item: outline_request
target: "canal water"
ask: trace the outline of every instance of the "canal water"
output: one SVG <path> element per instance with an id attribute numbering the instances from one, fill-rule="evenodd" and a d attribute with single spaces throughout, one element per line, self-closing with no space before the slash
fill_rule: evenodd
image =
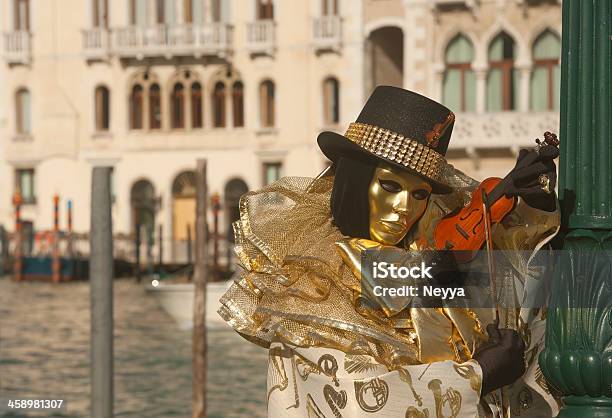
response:
<path id="1" fill-rule="evenodd" d="M 90 328 L 89 297 L 89 282 L 78 282 L 55 285 L 43 283 L 16 283 L 7 279 L 0 279 L 0 399 L 66 399 L 67 413 L 53 415 L 41 412 L 0 414 L 0 418 L 39 417 L 86 418 L 90 416 L 89 342 Z M 163 312 L 153 297 L 145 293 L 144 287 L 131 280 L 117 280 L 114 289 L 115 348 L 115 416 L 128 418 L 166 418 L 191 416 L 191 333 L 178 328 L 170 317 Z M 266 417 L 266 383 L 267 351 L 245 341 L 229 328 L 209 329 L 208 417 Z"/>

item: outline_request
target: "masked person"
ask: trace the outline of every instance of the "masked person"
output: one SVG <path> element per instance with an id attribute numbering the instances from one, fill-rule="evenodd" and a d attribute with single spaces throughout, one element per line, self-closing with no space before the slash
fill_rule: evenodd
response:
<path id="1" fill-rule="evenodd" d="M 401 307 L 394 309 L 367 309 L 359 263 L 362 249 L 391 246 L 412 253 L 434 248 L 433 236 L 437 223 L 447 214 L 466 205 L 478 183 L 449 165 L 445 158 L 455 116 L 445 107 L 421 95 L 398 88 L 378 86 L 345 136 L 326 131 L 317 138 L 321 150 L 332 162 L 331 173 L 314 178 L 285 178 L 241 198 L 241 219 L 235 223 L 236 250 L 245 271 L 222 298 L 219 313 L 244 338 L 269 349 L 268 390 L 268 414 L 272 417 L 454 417 L 501 416 L 509 411 L 516 416 L 553 416 L 557 408 L 537 367 L 537 356 L 543 345 L 543 316 L 534 309 L 521 309 L 517 318 L 522 333 L 495 326 L 493 309 L 460 309 Z M 496 250 L 532 252 L 542 247 L 557 233 L 560 220 L 553 191 L 555 179 L 554 150 L 528 162 L 527 151 L 521 151 L 515 169 L 510 173 L 507 192 L 519 198 L 513 210 L 491 231 Z M 518 256 L 512 261 L 515 271 L 513 287 L 519 302 L 533 291 L 527 258 Z"/>

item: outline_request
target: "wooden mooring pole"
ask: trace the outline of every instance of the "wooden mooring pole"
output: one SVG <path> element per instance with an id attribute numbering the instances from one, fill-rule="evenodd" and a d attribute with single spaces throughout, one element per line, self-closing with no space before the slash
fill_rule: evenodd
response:
<path id="1" fill-rule="evenodd" d="M 90 246 L 91 250 L 90 261 L 91 328 L 91 358 L 90 365 L 91 387 L 91 418 L 112 418 L 113 414 L 113 282 L 113 245 L 111 207 L 110 176 L 111 167 L 94 167 L 92 177 Z"/>
<path id="2" fill-rule="evenodd" d="M 206 160 L 199 159 L 197 163 L 196 174 L 196 218 L 195 241 L 194 292 L 192 344 L 192 371 L 193 375 L 192 382 L 192 418 L 206 418 L 206 396 L 207 364 L 206 357 L 207 351 L 206 320 L 205 315 L 206 311 L 207 255 L 206 219 L 208 195 L 207 191 Z"/>
<path id="3" fill-rule="evenodd" d="M 162 274 L 161 273 L 163 269 L 163 226 L 161 223 L 158 227 L 158 274 Z"/>
<path id="4" fill-rule="evenodd" d="M 23 277 L 22 274 L 22 257 L 23 241 L 21 219 L 21 209 L 22 199 L 20 193 L 15 193 L 13 198 L 13 202 L 15 214 L 15 224 L 14 245 L 14 249 L 13 272 L 14 280 L 21 281 Z"/>
<path id="5" fill-rule="evenodd" d="M 56 193 L 53 198 L 53 210 L 54 216 L 53 220 L 52 251 L 52 280 L 55 284 L 61 281 L 61 268 L 60 247 L 59 220 L 59 197 Z"/>
<path id="6" fill-rule="evenodd" d="M 141 241 L 141 224 L 137 222 L 135 229 L 135 257 L 134 274 L 138 283 L 142 282 L 141 281 L 140 253 Z"/>

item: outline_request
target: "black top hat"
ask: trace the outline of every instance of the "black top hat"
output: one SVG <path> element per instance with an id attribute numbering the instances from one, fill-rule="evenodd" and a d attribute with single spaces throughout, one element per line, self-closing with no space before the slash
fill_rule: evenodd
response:
<path id="1" fill-rule="evenodd" d="M 445 156 L 453 127 L 455 116 L 448 108 L 426 97 L 404 89 L 388 86 L 379 86 L 374 91 L 366 103 L 356 122 L 351 124 L 344 136 L 333 132 L 321 132 L 317 141 L 322 151 L 333 163 L 343 156 L 348 156 L 380 162 L 417 174 L 430 182 L 435 193 L 450 193 L 450 187 L 444 183 L 442 168 L 446 163 Z"/>

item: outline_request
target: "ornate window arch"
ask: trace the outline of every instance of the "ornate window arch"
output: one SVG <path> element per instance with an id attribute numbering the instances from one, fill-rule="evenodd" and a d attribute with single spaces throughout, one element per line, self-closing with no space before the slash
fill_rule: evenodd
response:
<path id="1" fill-rule="evenodd" d="M 234 127 L 244 127 L 244 84 L 239 80 L 233 82 L 232 89 L 232 101 L 233 119 L 233 123 Z"/>
<path id="2" fill-rule="evenodd" d="M 202 93 L 203 91 L 203 85 L 197 73 L 189 68 L 185 68 L 176 72 L 170 79 L 169 84 L 171 86 L 170 97 L 170 103 L 171 125 L 172 129 L 182 129 L 186 128 L 195 129 L 199 129 L 204 126 Z"/>
<path id="3" fill-rule="evenodd" d="M 151 130 L 161 129 L 162 122 L 161 99 L 161 89 L 159 83 L 152 83 L 149 88 L 149 126 Z"/>
<path id="4" fill-rule="evenodd" d="M 211 89 L 210 92 L 212 121 L 215 128 L 220 128 L 225 127 L 230 123 L 235 127 L 242 127 L 245 125 L 244 106 L 244 85 L 238 72 L 230 68 L 225 67 L 220 69 L 211 77 L 210 82 Z"/>
<path id="5" fill-rule="evenodd" d="M 162 125 L 161 90 L 161 86 L 156 75 L 148 71 L 144 71 L 134 75 L 131 80 L 130 84 L 129 105 L 129 126 L 131 130 L 148 129 L 152 130 L 161 129 Z"/>
<path id="6" fill-rule="evenodd" d="M 203 109 L 202 86 L 200 82 L 196 80 L 191 86 L 190 91 L 190 95 L 191 127 L 195 129 L 203 127 Z"/>
<path id="7" fill-rule="evenodd" d="M 183 129 L 185 126 L 185 89 L 184 85 L 180 81 L 176 81 L 172 87 L 170 102 L 171 112 L 171 127 L 174 129 Z"/>
<path id="8" fill-rule="evenodd" d="M 533 44 L 532 51 L 532 58 L 533 65 L 530 83 L 530 109 L 534 111 L 550 111 L 559 109 L 560 66 L 560 59 L 561 43 L 559 38 L 551 29 L 545 29 L 538 36 Z"/>
<path id="9" fill-rule="evenodd" d="M 475 56 L 473 43 L 464 35 L 460 33 L 451 39 L 446 48 L 444 62 L 445 62 L 442 91 L 443 103 L 450 108 L 458 112 L 471 112 L 476 110 L 476 83 L 474 71 L 472 69 L 472 65 Z"/>
<path id="10" fill-rule="evenodd" d="M 213 127 L 217 128 L 226 127 L 226 87 L 224 81 L 218 81 L 214 84 L 213 93 Z"/>
<path id="11" fill-rule="evenodd" d="M 487 110 L 492 112 L 516 110 L 518 104 L 518 81 L 519 73 L 515 67 L 515 63 L 517 56 L 517 48 L 514 39 L 505 31 L 501 31 L 491 41 L 488 48 L 488 56 L 489 70 L 487 78 L 487 94 L 486 98 Z"/>
<path id="12" fill-rule="evenodd" d="M 144 91 L 142 85 L 136 82 L 132 87 L 130 95 L 130 104 L 129 108 L 130 112 L 130 129 L 135 130 L 144 128 L 143 120 L 144 114 L 144 108 L 143 103 Z"/>

